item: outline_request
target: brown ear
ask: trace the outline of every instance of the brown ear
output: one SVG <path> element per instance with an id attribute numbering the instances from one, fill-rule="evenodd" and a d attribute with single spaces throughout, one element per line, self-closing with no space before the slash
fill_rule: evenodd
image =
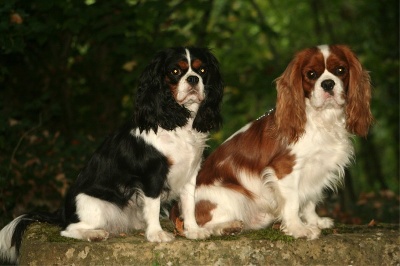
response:
<path id="1" fill-rule="evenodd" d="M 371 92 L 370 77 L 367 71 L 363 69 L 361 64 L 353 52 L 347 46 L 341 46 L 342 51 L 344 52 L 349 63 L 349 83 L 346 98 L 347 103 L 346 110 L 346 128 L 352 133 L 363 137 L 367 136 L 369 128 L 373 120 L 373 117 L 370 108 Z"/>
<path id="2" fill-rule="evenodd" d="M 298 54 L 290 63 L 282 75 L 276 79 L 277 89 L 277 99 L 275 115 L 275 120 L 279 136 L 290 143 L 295 142 L 299 139 L 304 132 L 305 122 L 306 124 L 305 97 L 302 84 L 301 61 L 301 55 Z"/>

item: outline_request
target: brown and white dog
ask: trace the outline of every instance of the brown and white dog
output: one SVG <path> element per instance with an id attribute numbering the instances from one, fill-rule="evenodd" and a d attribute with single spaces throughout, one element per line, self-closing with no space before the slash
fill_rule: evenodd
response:
<path id="1" fill-rule="evenodd" d="M 276 221 L 281 221 L 281 230 L 286 234 L 298 238 L 314 239 L 319 237 L 321 229 L 333 227 L 333 219 L 319 217 L 315 210 L 317 204 L 324 199 L 323 191 L 327 189 L 335 190 L 343 182 L 344 170 L 350 163 L 354 155 L 351 139 L 353 135 L 366 136 L 373 117 L 370 110 L 371 91 L 369 75 L 362 67 L 358 59 L 348 47 L 339 45 L 321 45 L 298 53 L 281 76 L 277 80 L 277 98 L 276 109 L 243 127 L 229 138 L 206 159 L 198 175 L 196 193 L 196 218 L 199 225 L 209 229 L 215 236 L 245 229 L 256 229 L 263 228 Z"/>

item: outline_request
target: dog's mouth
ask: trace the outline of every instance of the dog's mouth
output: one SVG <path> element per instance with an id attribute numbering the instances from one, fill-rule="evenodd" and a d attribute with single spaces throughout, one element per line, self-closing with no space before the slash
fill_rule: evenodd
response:
<path id="1" fill-rule="evenodd" d="M 340 109 L 344 107 L 342 106 L 346 103 L 345 102 L 340 96 L 336 95 L 329 95 L 331 94 L 327 95 L 323 102 L 322 106 L 319 107 L 323 109 L 329 108 L 338 109 Z"/>
<path id="2" fill-rule="evenodd" d="M 325 91 L 312 95 L 311 99 L 311 104 L 314 108 L 319 109 L 328 109 L 332 108 L 337 109 L 343 108 L 344 104 L 345 104 L 345 100 L 340 92 L 333 90 L 329 90 L 331 91 Z"/>
<path id="3" fill-rule="evenodd" d="M 182 105 L 184 105 L 194 103 L 201 103 L 204 99 L 204 94 L 200 92 L 198 88 L 196 87 L 190 87 L 184 94 L 183 92 L 179 100 L 177 101 Z"/>

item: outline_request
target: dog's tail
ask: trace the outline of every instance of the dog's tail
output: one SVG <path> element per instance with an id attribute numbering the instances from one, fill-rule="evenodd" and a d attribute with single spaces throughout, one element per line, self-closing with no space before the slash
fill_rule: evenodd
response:
<path id="1" fill-rule="evenodd" d="M 28 226 L 35 222 L 44 222 L 56 225 L 62 226 L 63 224 L 62 214 L 61 209 L 53 213 L 39 212 L 35 212 L 27 214 L 22 215 L 16 218 L 4 227 L 0 232 L 0 262 L 5 263 L 18 263 L 19 250 L 20 248 L 23 235 Z"/>

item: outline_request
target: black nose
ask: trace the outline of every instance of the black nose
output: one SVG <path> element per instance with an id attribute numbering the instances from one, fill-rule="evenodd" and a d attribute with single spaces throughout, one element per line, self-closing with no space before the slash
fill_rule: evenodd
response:
<path id="1" fill-rule="evenodd" d="M 335 82 L 333 80 L 329 79 L 322 81 L 321 85 L 324 90 L 326 91 L 330 91 L 334 88 L 335 84 Z"/>
<path id="2" fill-rule="evenodd" d="M 188 83 L 192 85 L 194 85 L 198 83 L 199 82 L 199 78 L 196 76 L 189 76 L 187 79 Z"/>

